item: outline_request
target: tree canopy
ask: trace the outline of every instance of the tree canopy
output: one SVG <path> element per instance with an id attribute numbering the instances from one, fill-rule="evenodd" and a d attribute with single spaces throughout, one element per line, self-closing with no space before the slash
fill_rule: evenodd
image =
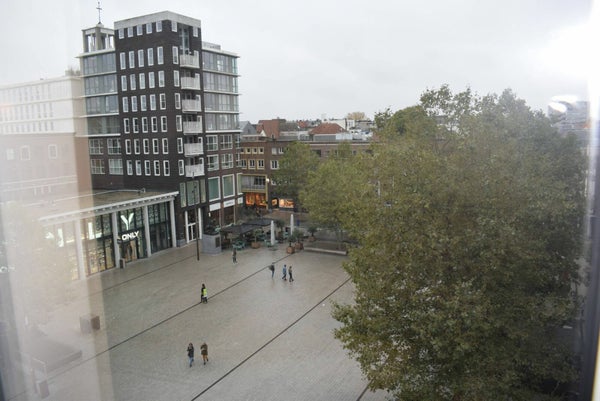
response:
<path id="1" fill-rule="evenodd" d="M 343 324 L 334 333 L 358 361 L 372 389 L 387 389 L 399 400 L 435 400 L 532 399 L 548 380 L 561 384 L 575 379 L 570 348 L 561 342 L 557 330 L 574 317 L 578 302 L 571 289 L 579 281 L 577 259 L 580 252 L 584 203 L 584 158 L 574 139 L 560 137 L 541 113 L 532 111 L 508 89 L 499 95 L 476 96 L 470 90 L 456 94 L 444 87 L 424 92 L 420 105 L 382 116 L 381 142 L 373 146 L 372 156 L 352 159 L 336 177 L 336 199 L 349 204 L 335 215 L 341 227 L 361 242 L 344 266 L 356 286 L 355 302 L 351 305 L 335 305 L 334 316 Z M 308 202 L 311 212 L 316 201 Z"/>
<path id="2" fill-rule="evenodd" d="M 284 154 L 279 161 L 279 168 L 273 172 L 273 179 L 276 186 L 276 191 L 279 196 L 288 196 L 297 200 L 301 189 L 305 187 L 310 171 L 316 169 L 319 161 L 318 157 L 310 148 L 308 144 L 300 142 L 292 142 L 286 149 Z"/>

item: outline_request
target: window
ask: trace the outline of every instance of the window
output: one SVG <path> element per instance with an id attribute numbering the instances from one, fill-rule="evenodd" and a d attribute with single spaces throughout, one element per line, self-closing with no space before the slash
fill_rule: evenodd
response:
<path id="1" fill-rule="evenodd" d="M 180 85 L 180 75 L 178 70 L 175 70 L 173 71 L 174 75 L 174 85 L 175 87 L 179 87 Z"/>
<path id="2" fill-rule="evenodd" d="M 156 176 L 160 176 L 160 161 L 156 160 L 155 160 L 153 164 L 154 164 L 154 175 Z"/>
<path id="3" fill-rule="evenodd" d="M 146 176 L 150 176 L 151 174 L 151 167 L 150 162 L 149 160 L 145 160 L 144 163 L 145 174 Z"/>
<path id="4" fill-rule="evenodd" d="M 146 88 L 145 75 L 144 73 L 140 73 L 139 76 L 139 88 L 143 90 L 144 89 Z"/>
<path id="5" fill-rule="evenodd" d="M 177 152 L 178 154 L 182 154 L 184 152 L 183 139 L 184 138 L 177 138 Z"/>
<path id="6" fill-rule="evenodd" d="M 125 142 L 125 154 L 129 155 L 129 153 L 130 155 L 132 150 L 131 147 L 131 141 L 130 139 L 126 139 Z"/>
<path id="7" fill-rule="evenodd" d="M 136 160 L 136 174 L 137 176 L 141 176 L 142 174 L 141 160 Z"/>
<path id="8" fill-rule="evenodd" d="M 162 32 L 162 21 L 157 21 L 156 24 L 156 32 Z"/>
<path id="9" fill-rule="evenodd" d="M 160 93 L 159 96 L 159 101 L 161 111 L 166 109 L 166 96 L 164 93 Z"/>
<path id="10" fill-rule="evenodd" d="M 130 132 L 130 127 L 129 120 L 128 118 L 124 118 L 123 121 L 124 133 L 129 134 Z"/>
<path id="11" fill-rule="evenodd" d="M 210 171 L 214 171 L 219 169 L 219 155 L 210 155 L 208 156 L 207 157 L 207 170 Z"/>
<path id="12" fill-rule="evenodd" d="M 144 67 L 144 51 L 145 50 L 141 49 L 139 50 L 138 51 L 138 63 L 139 67 Z"/>
<path id="13" fill-rule="evenodd" d="M 208 181 L 208 192 L 209 200 L 216 200 L 220 198 L 219 177 L 215 177 L 213 178 L 209 178 Z"/>
<path id="14" fill-rule="evenodd" d="M 153 66 L 154 64 L 154 55 L 153 48 L 148 48 L 147 51 L 147 58 L 148 66 Z"/>
<path id="15" fill-rule="evenodd" d="M 135 68 L 135 52 L 133 51 L 129 51 L 129 68 Z"/>
<path id="16" fill-rule="evenodd" d="M 155 109 L 156 111 L 156 99 L 155 94 L 150 94 L 150 110 L 154 111 Z"/>
<path id="17" fill-rule="evenodd" d="M 157 49 L 157 61 L 158 65 L 162 65 L 164 62 L 163 48 L 162 46 L 158 46 Z"/>
<path id="18" fill-rule="evenodd" d="M 233 155 L 229 153 L 230 154 L 222 154 L 221 157 L 221 166 L 224 170 L 225 169 L 233 168 Z"/>
<path id="19" fill-rule="evenodd" d="M 272 160 L 270 161 L 271 169 L 274 170 L 279 169 L 279 167 L 278 160 Z"/>
<path id="20" fill-rule="evenodd" d="M 170 176 L 170 164 L 168 160 L 164 160 L 163 163 L 163 175 L 166 176 Z"/>
<path id="21" fill-rule="evenodd" d="M 133 161 L 131 160 L 127 160 L 126 164 L 127 166 L 127 175 L 133 175 Z"/>
<path id="22" fill-rule="evenodd" d="M 216 135 L 210 135 L 206 136 L 206 150 L 209 151 L 214 151 L 218 150 L 217 137 Z"/>
<path id="23" fill-rule="evenodd" d="M 159 142 L 158 138 L 154 138 L 152 141 L 152 150 L 153 154 L 158 154 L 160 149 L 159 146 Z"/>
<path id="24" fill-rule="evenodd" d="M 119 39 L 123 39 L 124 37 L 124 29 L 122 28 L 118 30 L 118 35 Z"/>
<path id="25" fill-rule="evenodd" d="M 159 87 L 164 87 L 165 85 L 165 78 L 164 71 L 159 71 L 158 74 L 158 81 Z"/>
<path id="26" fill-rule="evenodd" d="M 133 133 L 138 133 L 139 131 L 139 123 L 138 118 L 134 118 L 132 119 Z"/>
<path id="27" fill-rule="evenodd" d="M 123 175 L 123 170 L 122 159 L 110 159 L 108 160 L 109 164 L 109 174 L 116 175 Z"/>
<path id="28" fill-rule="evenodd" d="M 140 98 L 140 107 L 141 111 L 145 111 L 147 110 L 147 106 L 146 95 L 141 95 Z"/>
<path id="29" fill-rule="evenodd" d="M 154 72 L 149 72 L 148 74 L 149 88 L 155 88 L 155 76 Z"/>
<path id="30" fill-rule="evenodd" d="M 141 25 L 137 25 L 136 28 L 136 32 L 137 36 L 141 36 L 143 33 L 143 26 Z"/>
<path id="31" fill-rule="evenodd" d="M 181 97 L 179 93 L 175 93 L 175 108 L 177 109 L 181 109 Z"/>
<path id="32" fill-rule="evenodd" d="M 173 32 L 177 32 L 178 28 L 177 30 L 177 22 L 175 21 L 171 21 L 171 27 Z"/>
<path id="33" fill-rule="evenodd" d="M 228 135 L 221 135 L 220 140 L 221 138 L 221 143 L 220 145 L 222 150 L 231 149 L 232 149 L 233 145 L 232 142 L 232 138 L 231 134 L 226 134 Z"/>
<path id="34" fill-rule="evenodd" d="M 178 172 L 180 176 L 186 175 L 185 174 L 185 167 L 184 160 L 178 160 Z"/>
<path id="35" fill-rule="evenodd" d="M 121 90 L 123 91 L 127 91 L 127 78 L 124 74 L 122 77 L 121 75 Z"/>
<path id="36" fill-rule="evenodd" d="M 146 32 L 147 34 L 151 34 L 152 32 L 152 23 L 147 23 L 146 26 Z"/>
<path id="37" fill-rule="evenodd" d="M 120 68 L 121 70 L 126 69 L 126 54 L 123 52 L 122 52 L 118 55 L 120 55 Z"/>
<path id="38" fill-rule="evenodd" d="M 180 115 L 176 115 L 176 130 L 177 132 L 181 132 L 182 130 L 182 116 Z"/>
<path id="39" fill-rule="evenodd" d="M 161 116 L 161 132 L 167 132 L 167 117 L 165 116 Z"/>
<path id="40" fill-rule="evenodd" d="M 253 159 L 249 159 L 248 162 L 248 168 L 251 169 L 255 169 L 255 160 Z"/>
<path id="41" fill-rule="evenodd" d="M 48 158 L 51 159 L 57 159 L 58 157 L 58 149 L 57 145 L 53 144 L 49 144 L 51 145 L 48 145 Z"/>
<path id="42" fill-rule="evenodd" d="M 104 174 L 104 167 L 103 160 L 99 159 L 90 159 L 91 173 L 92 174 Z"/>
<path id="43" fill-rule="evenodd" d="M 224 197 L 229 197 L 234 195 L 234 182 L 233 175 L 222 176 L 223 196 Z"/>
<path id="44" fill-rule="evenodd" d="M 148 138 L 144 138 L 146 139 L 143 139 L 143 153 L 145 154 L 149 154 L 150 152 L 150 143 Z"/>
<path id="45" fill-rule="evenodd" d="M 193 27 L 193 37 L 198 37 L 198 27 Z"/>
<path id="46" fill-rule="evenodd" d="M 137 112 L 138 110 L 137 96 L 132 96 L 131 99 L 131 108 L 132 112 Z"/>
<path id="47" fill-rule="evenodd" d="M 179 51 L 177 46 L 173 46 L 172 49 L 173 60 L 173 64 L 179 64 Z"/>
<path id="48" fill-rule="evenodd" d="M 263 171 L 265 166 L 264 163 L 264 159 L 258 159 L 257 162 L 257 169 L 263 169 Z"/>
<path id="49" fill-rule="evenodd" d="M 107 146 L 108 154 L 111 155 L 117 155 L 121 154 L 121 148 L 120 139 L 116 138 L 111 138 L 107 139 Z"/>
<path id="50" fill-rule="evenodd" d="M 122 100 L 122 110 L 125 114 L 126 113 L 129 111 L 128 102 L 128 97 L 123 97 Z"/>
<path id="51" fill-rule="evenodd" d="M 148 131 L 148 118 L 146 117 L 142 117 L 141 121 L 142 125 L 142 131 L 143 133 L 147 133 Z"/>
<path id="52" fill-rule="evenodd" d="M 130 86 L 131 90 L 136 90 L 136 78 L 135 74 L 131 74 L 130 77 Z"/>
<path id="53" fill-rule="evenodd" d="M 259 147 L 258 150 L 258 154 L 264 154 L 264 149 L 263 147 Z"/>
<path id="54" fill-rule="evenodd" d="M 158 132 L 158 125 L 157 118 L 158 117 L 155 116 L 151 117 L 151 129 L 153 133 Z"/>
<path id="55" fill-rule="evenodd" d="M 127 30 L 127 35 L 129 38 L 133 37 L 133 27 L 128 27 Z"/>
<path id="56" fill-rule="evenodd" d="M 163 138 L 162 141 L 162 153 L 164 154 L 168 154 L 169 152 L 169 147 L 168 138 Z"/>
<path id="57" fill-rule="evenodd" d="M 102 155 L 103 153 L 103 140 L 101 139 L 90 139 L 89 142 L 89 154 L 92 155 Z M 28 160 L 30 159 L 28 158 L 24 159 L 23 156 L 23 151 L 22 153 L 21 151 L 22 155 L 21 159 Z"/>
<path id="58" fill-rule="evenodd" d="M 134 142 L 134 153 L 136 154 L 140 154 L 141 152 L 140 141 L 139 139 L 135 139 Z"/>

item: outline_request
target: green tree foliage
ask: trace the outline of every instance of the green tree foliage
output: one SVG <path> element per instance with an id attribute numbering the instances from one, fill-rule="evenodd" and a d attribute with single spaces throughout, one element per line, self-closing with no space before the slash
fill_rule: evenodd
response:
<path id="1" fill-rule="evenodd" d="M 343 222 L 351 220 L 355 217 L 360 205 L 359 200 L 362 191 L 370 191 L 371 187 L 359 187 L 355 185 L 360 176 L 364 176 L 364 171 L 361 167 L 360 156 L 353 156 L 349 143 L 341 143 L 335 154 L 319 164 L 317 169 L 310 172 L 306 187 L 300 192 L 302 204 L 309 210 L 311 221 L 316 222 L 321 226 L 336 231 L 338 240 L 342 240 L 342 226 Z"/>
<path id="2" fill-rule="evenodd" d="M 310 171 L 316 169 L 319 162 L 319 158 L 310 148 L 308 144 L 300 142 L 292 142 L 286 149 L 284 154 L 279 161 L 279 169 L 275 170 L 273 174 L 273 179 L 276 185 L 276 191 L 279 196 L 286 196 L 298 200 L 300 190 L 306 185 Z"/>
<path id="3" fill-rule="evenodd" d="M 356 287 L 355 304 L 336 306 L 334 315 L 343 325 L 334 333 L 359 362 L 373 389 L 388 389 L 400 400 L 530 400 L 540 391 L 543 381 L 569 382 L 575 376 L 568 344 L 561 344 L 556 330 L 574 317 L 577 303 L 571 288 L 579 281 L 576 259 L 579 255 L 584 201 L 584 157 L 572 138 L 560 138 L 543 115 L 532 111 L 511 92 L 481 97 L 459 93 L 461 100 L 468 96 L 468 109 L 443 87 L 440 92 L 426 91 L 427 97 L 435 100 L 445 115 L 455 116 L 450 126 L 441 121 L 444 138 L 430 136 L 409 118 L 417 109 L 405 110 L 403 124 L 386 125 L 388 130 L 404 134 L 391 140 L 386 136 L 373 150 L 372 158 L 362 158 L 356 170 L 346 165 L 346 171 L 364 171 L 336 187 L 339 203 L 350 202 L 347 211 L 339 214 L 340 226 L 362 242 L 351 254 L 350 261 L 344 265 Z M 419 105 L 434 119 L 435 101 Z"/>

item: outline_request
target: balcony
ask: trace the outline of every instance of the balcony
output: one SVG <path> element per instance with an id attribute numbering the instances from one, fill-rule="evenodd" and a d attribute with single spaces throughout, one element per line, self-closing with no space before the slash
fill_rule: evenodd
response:
<path id="1" fill-rule="evenodd" d="M 201 101 L 199 100 L 186 99 L 182 100 L 182 110 L 184 113 L 188 113 L 201 112 Z"/>
<path id="2" fill-rule="evenodd" d="M 203 144 L 201 143 L 186 143 L 188 144 L 184 144 L 184 155 L 187 157 L 197 156 L 202 155 L 204 154 L 203 149 Z"/>
<path id="3" fill-rule="evenodd" d="M 183 54 L 179 56 L 180 66 L 184 68 L 190 68 L 199 69 L 199 56 L 195 55 L 187 54 Z"/>
<path id="4" fill-rule="evenodd" d="M 186 177 L 194 178 L 195 177 L 204 176 L 204 166 L 202 165 L 186 165 L 185 167 L 185 171 Z"/>
<path id="5" fill-rule="evenodd" d="M 200 90 L 200 80 L 199 78 L 191 77 L 181 77 L 180 81 L 182 90 L 183 89 L 190 90 Z"/>
<path id="6" fill-rule="evenodd" d="M 183 132 L 185 135 L 194 134 L 201 134 L 202 132 L 202 125 L 201 121 L 185 121 L 187 122 L 183 122 Z"/>

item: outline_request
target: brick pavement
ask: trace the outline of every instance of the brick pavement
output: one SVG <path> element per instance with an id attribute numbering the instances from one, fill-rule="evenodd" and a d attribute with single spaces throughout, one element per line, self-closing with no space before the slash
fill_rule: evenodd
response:
<path id="1" fill-rule="evenodd" d="M 61 308 L 44 328 L 49 334 L 82 349 L 83 361 L 72 364 L 49 378 L 50 400 L 349 400 L 373 401 L 386 399 L 384 392 L 362 394 L 366 386 L 356 362 L 349 358 L 331 332 L 338 324 L 331 316 L 331 301 L 352 302 L 352 286 L 341 266 L 344 257 L 304 252 L 287 255 L 282 245 L 276 251 L 265 248 L 238 251 L 238 263 L 233 265 L 229 251 L 218 255 L 202 255 L 196 260 L 195 245 L 164 251 L 148 259 L 138 261 L 125 268 L 106 272 L 74 285 L 78 287 L 75 301 Z M 88 335 L 80 334 L 78 316 L 90 312 L 100 315 L 101 330 Z M 294 265 L 294 284 L 280 279 L 282 263 Z M 196 347 L 196 364 L 190 369 L 187 364 L 186 347 L 191 340 Z M 202 366 L 199 348 L 203 340 L 209 344 L 209 364 Z M 207 283 L 209 304 L 199 304 L 201 283 Z M 19 401 L 40 399 L 30 390 L 11 399 Z M 275 278 L 265 267 L 275 260 L 276 264 Z"/>

